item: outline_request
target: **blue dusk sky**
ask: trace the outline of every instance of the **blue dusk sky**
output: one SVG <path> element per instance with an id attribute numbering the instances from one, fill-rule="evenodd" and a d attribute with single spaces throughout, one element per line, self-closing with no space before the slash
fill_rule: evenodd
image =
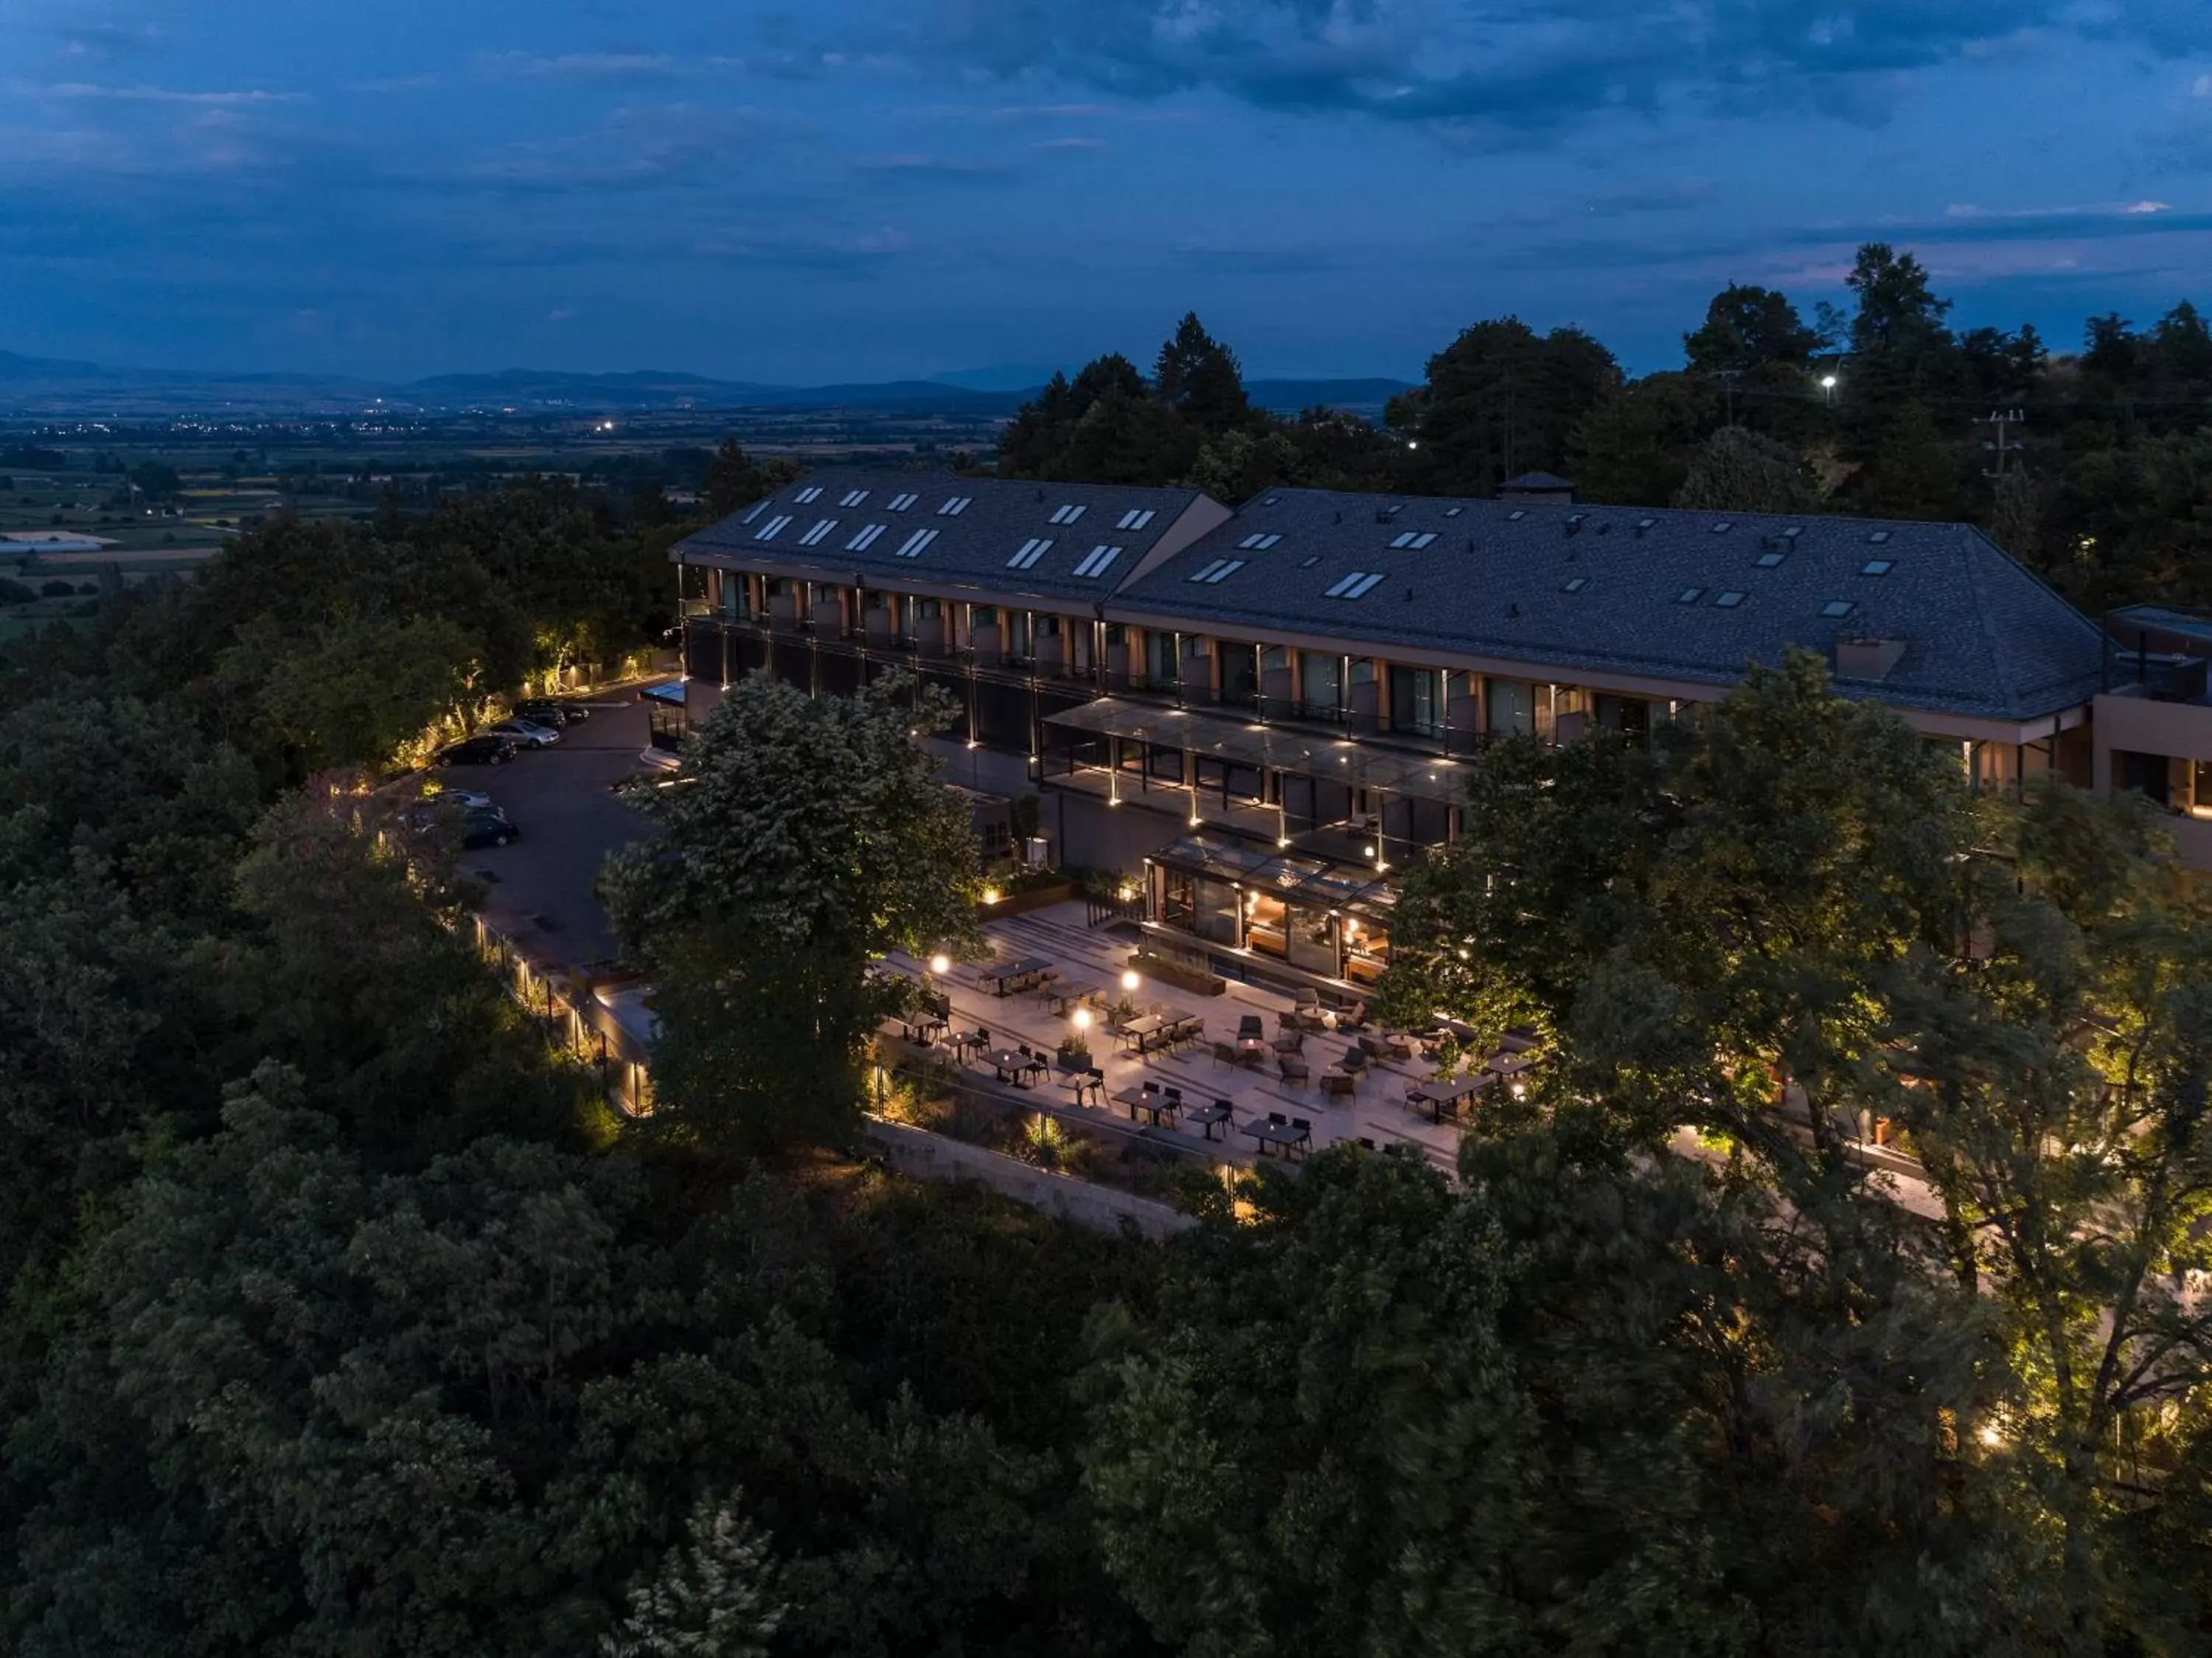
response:
<path id="1" fill-rule="evenodd" d="M 2091 311 L 2148 319 L 2185 295 L 2212 302 L 2212 0 L 813 0 L 790 7 L 665 0 L 0 0 L 0 349 L 143 366 L 334 371 L 393 378 L 520 365 L 597 371 L 649 367 L 797 383 L 1074 362 L 1116 348 L 1143 361 L 1190 307 L 1260 375 L 1413 375 L 1462 325 L 1497 314 L 1590 328 L 1637 370 L 1671 365 L 1710 293 L 1731 278 L 1835 301 L 1855 243 L 1880 237 L 1917 251 L 1966 324 L 2034 322 L 2066 350 Z"/>

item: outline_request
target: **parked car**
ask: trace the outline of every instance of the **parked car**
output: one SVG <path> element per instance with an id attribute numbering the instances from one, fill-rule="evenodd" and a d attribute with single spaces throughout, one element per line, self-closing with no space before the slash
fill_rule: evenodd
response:
<path id="1" fill-rule="evenodd" d="M 522 718 L 510 718 L 486 728 L 489 733 L 507 738 L 520 745 L 532 747 L 544 747 L 560 741 L 560 731 Z"/>
<path id="2" fill-rule="evenodd" d="M 497 809 L 490 795 L 477 790 L 446 788 L 425 796 L 425 803 L 437 807 L 448 807 L 465 810 Z"/>
<path id="3" fill-rule="evenodd" d="M 495 809 L 468 811 L 463 820 L 460 844 L 464 850 L 475 850 L 489 846 L 504 847 L 519 836 L 520 829 L 501 813 Z"/>
<path id="4" fill-rule="evenodd" d="M 460 765 L 495 765 L 505 763 L 512 759 L 517 751 L 515 741 L 495 732 L 481 734 L 449 746 L 436 756 L 435 764 L 441 766 Z"/>
<path id="5" fill-rule="evenodd" d="M 514 717 L 547 727 L 562 727 L 580 722 L 590 716 L 586 704 L 538 699 L 520 703 L 514 710 Z"/>

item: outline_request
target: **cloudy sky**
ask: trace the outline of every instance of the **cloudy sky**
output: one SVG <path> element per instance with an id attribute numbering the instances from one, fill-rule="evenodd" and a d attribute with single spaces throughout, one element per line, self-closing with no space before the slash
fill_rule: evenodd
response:
<path id="1" fill-rule="evenodd" d="M 2069 347 L 2092 310 L 2147 319 L 2186 293 L 2212 302 L 2212 0 L 809 0 L 792 7 L 697 0 L 0 0 L 0 349 L 155 366 L 334 370 L 393 377 L 520 365 L 602 370 L 653 367 L 793 383 L 1079 360 L 1104 348 L 1143 354 L 1191 306 L 1261 374 L 1411 374 L 1462 325 L 1501 313 L 1592 328 L 1636 369 L 1666 366 L 1711 291 L 1732 278 L 1832 299 L 1856 241 L 1879 236 L 1918 250 L 1967 323 L 2033 321 Z"/>

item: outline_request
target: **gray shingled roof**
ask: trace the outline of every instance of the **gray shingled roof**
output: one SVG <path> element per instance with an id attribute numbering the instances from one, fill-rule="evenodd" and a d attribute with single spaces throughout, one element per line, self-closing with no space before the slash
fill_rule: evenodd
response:
<path id="1" fill-rule="evenodd" d="M 932 585 L 975 588 L 980 598 L 995 595 L 1100 600 L 1125 579 L 1200 495 L 1196 490 L 1028 482 L 931 472 L 831 469 L 811 472 L 761 503 L 682 542 L 674 554 L 721 554 L 795 570 L 814 568 L 848 580 L 856 573 Z M 1075 573 L 1097 548 L 1116 546 L 1122 552 L 1085 576 Z M 1051 543 L 1021 568 L 1012 564 L 1026 544 Z M 936 534 L 911 558 L 899 555 L 920 532 Z M 1072 506 L 1083 509 L 1073 522 L 1054 523 L 1053 515 Z M 1152 516 L 1139 527 L 1121 527 L 1125 515 L 1150 511 Z M 877 524 L 884 527 L 865 547 L 854 547 L 855 539 Z M 940 510 L 948 501 L 965 497 L 970 503 L 956 515 Z M 909 493 L 917 497 L 902 510 L 890 510 L 891 501 Z M 789 520 L 766 541 L 761 533 L 779 518 Z M 826 521 L 831 527 L 810 545 L 805 539 Z"/>
<path id="2" fill-rule="evenodd" d="M 1881 683 L 1840 687 L 1914 708 L 2009 721 L 2033 720 L 2087 701 L 2102 680 L 2100 629 L 1971 527 L 1814 515 L 1778 516 L 1521 502 L 1395 497 L 1283 489 L 1264 491 L 1231 519 L 1117 594 L 1107 613 L 1188 618 L 1199 630 L 1272 629 L 1522 661 L 1536 666 L 1722 685 L 1735 682 L 1751 661 L 1778 664 L 1791 643 L 1831 655 L 1838 639 L 1902 638 L 1907 648 Z M 1355 571 L 1379 576 L 1361 598 L 1328 597 L 1328 590 Z M 1226 558 L 1245 562 L 1215 582 L 1194 578 Z M 1239 546 L 1261 534 L 1280 537 L 1272 546 Z M 1394 539 L 1425 537 L 1428 545 L 1391 546 Z"/>

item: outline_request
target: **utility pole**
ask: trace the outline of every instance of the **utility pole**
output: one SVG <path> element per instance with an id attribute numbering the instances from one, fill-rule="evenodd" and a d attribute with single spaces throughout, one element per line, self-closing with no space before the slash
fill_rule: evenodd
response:
<path id="1" fill-rule="evenodd" d="M 2014 408 L 2007 411 L 1993 411 L 1982 424 L 1991 425 L 1994 438 L 1984 442 L 1982 447 L 1993 456 L 1994 466 L 1984 468 L 1984 476 L 1998 481 L 2020 470 L 2016 461 L 2024 447 L 2017 439 L 2008 436 L 2008 428 L 2024 424 L 2025 416 L 2021 410 Z"/>
<path id="2" fill-rule="evenodd" d="M 1724 393 L 1725 424 L 1730 427 L 1735 424 L 1733 399 L 1735 384 L 1741 370 L 1728 369 L 1715 371 L 1715 377 L 1722 382 Z"/>

